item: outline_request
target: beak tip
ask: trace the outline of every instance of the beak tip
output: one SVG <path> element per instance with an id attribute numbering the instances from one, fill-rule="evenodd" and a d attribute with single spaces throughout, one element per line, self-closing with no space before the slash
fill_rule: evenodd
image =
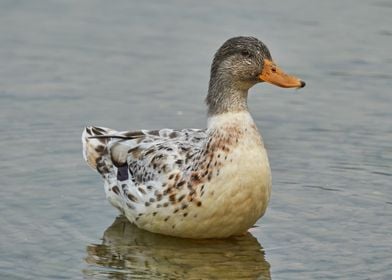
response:
<path id="1" fill-rule="evenodd" d="M 300 88 L 301 88 L 305 87 L 306 83 L 305 82 L 301 80 L 300 83 Z"/>

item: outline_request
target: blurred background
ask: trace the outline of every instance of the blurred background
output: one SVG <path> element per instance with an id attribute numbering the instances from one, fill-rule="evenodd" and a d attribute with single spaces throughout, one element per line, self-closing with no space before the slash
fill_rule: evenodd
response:
<path id="1" fill-rule="evenodd" d="M 5 279 L 268 279 L 392 279 L 392 94 L 392 2 L 387 0 L 275 1 L 152 1 L 0 0 L 0 179 L 0 278 Z M 253 87 L 249 97 L 250 110 L 262 132 L 269 154 L 273 177 L 273 192 L 268 212 L 245 237 L 222 241 L 197 241 L 173 240 L 140 232 L 124 220 L 115 220 L 118 212 L 106 202 L 101 179 L 83 162 L 80 138 L 83 127 L 89 123 L 119 130 L 164 128 L 204 128 L 206 123 L 204 99 L 207 91 L 210 64 L 214 53 L 226 39 L 240 35 L 256 36 L 268 46 L 275 61 L 287 72 L 296 75 L 308 83 L 303 90 L 287 90 L 264 84 Z"/>

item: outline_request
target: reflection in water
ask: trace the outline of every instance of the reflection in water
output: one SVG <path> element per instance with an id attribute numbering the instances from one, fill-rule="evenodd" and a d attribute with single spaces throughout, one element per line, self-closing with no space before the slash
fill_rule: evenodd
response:
<path id="1" fill-rule="evenodd" d="M 118 217 L 110 227 L 105 231 L 102 244 L 92 244 L 87 247 L 87 253 L 86 262 L 91 265 L 83 271 L 86 278 L 132 279 L 138 278 L 143 279 L 270 279 L 270 265 L 264 258 L 263 250 L 256 238 L 249 233 L 244 236 L 221 240 L 198 240 L 182 239 L 155 234 L 139 229 L 123 217 Z"/>

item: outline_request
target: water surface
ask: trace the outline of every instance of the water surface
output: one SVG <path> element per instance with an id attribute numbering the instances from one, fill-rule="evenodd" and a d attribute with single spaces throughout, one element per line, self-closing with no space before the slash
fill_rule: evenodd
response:
<path id="1" fill-rule="evenodd" d="M 211 1 L 207 4 L 184 1 L 24 1 L 2 0 L 0 4 L 0 148 L 1 152 L 0 171 L 0 279 L 105 279 L 182 278 L 239 279 L 392 279 L 392 109 L 392 58 L 390 50 L 392 43 L 392 6 L 388 0 L 316 1 Z M 186 241 L 142 233 L 121 219 L 116 220 L 117 213 L 105 200 L 101 179 L 82 160 L 80 137 L 82 129 L 88 123 L 119 129 L 205 127 L 206 116 L 203 101 L 207 89 L 209 66 L 214 52 L 226 39 L 238 35 L 254 35 L 268 45 L 275 60 L 286 71 L 297 75 L 307 82 L 307 87 L 300 91 L 279 89 L 268 85 L 259 85 L 251 90 L 249 105 L 268 149 L 273 175 L 273 192 L 269 210 L 246 237 L 222 241 Z"/>

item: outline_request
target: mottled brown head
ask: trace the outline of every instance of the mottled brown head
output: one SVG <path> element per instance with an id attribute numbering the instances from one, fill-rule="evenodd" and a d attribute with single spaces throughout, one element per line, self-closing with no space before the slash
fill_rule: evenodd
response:
<path id="1" fill-rule="evenodd" d="M 297 78 L 286 74 L 273 62 L 271 55 L 265 44 L 253 37 L 235 37 L 228 40 L 219 48 L 214 57 L 211 69 L 211 74 L 209 88 L 209 92 L 206 100 L 209 110 L 210 115 L 233 111 L 247 110 L 246 100 L 248 90 L 257 83 L 262 82 L 267 82 L 282 87 L 289 87 L 300 88 L 305 86 L 304 82 Z"/>
<path id="2" fill-rule="evenodd" d="M 255 38 L 251 37 L 236 37 L 228 40 L 219 48 L 214 57 L 211 69 L 211 78 L 223 74 L 229 76 L 234 80 L 240 83 L 256 83 L 259 81 L 258 77 L 263 67 L 263 60 L 264 58 L 272 60 L 269 50 L 262 42 Z"/>

